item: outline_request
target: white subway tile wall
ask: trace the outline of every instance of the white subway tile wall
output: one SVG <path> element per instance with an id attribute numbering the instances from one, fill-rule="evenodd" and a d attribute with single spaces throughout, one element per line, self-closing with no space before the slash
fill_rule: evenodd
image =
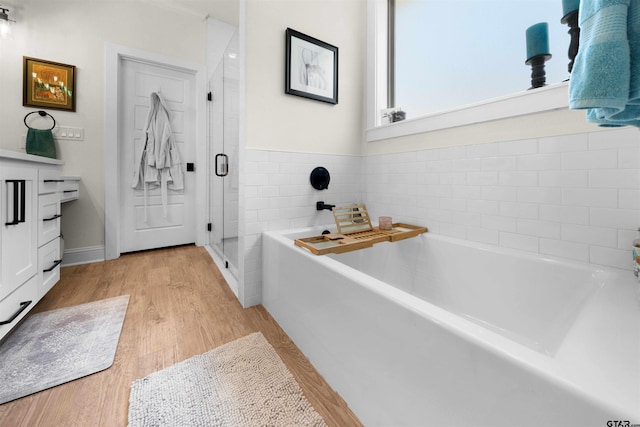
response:
<path id="1" fill-rule="evenodd" d="M 460 238 L 611 267 L 631 269 L 630 247 L 640 225 L 640 132 L 634 128 L 623 128 L 608 131 L 422 151 L 418 152 L 363 157 L 363 198 L 372 216 L 389 215 L 396 221 L 403 221 L 426 226 L 433 232 Z"/>
<path id="2" fill-rule="evenodd" d="M 366 204 L 372 217 L 392 216 L 394 222 L 405 222 L 428 227 L 431 232 L 484 243 L 611 267 L 631 269 L 631 244 L 640 226 L 640 132 L 632 127 L 591 133 L 455 147 L 362 157 L 277 152 L 247 149 L 244 175 L 245 191 L 245 299 L 249 304 L 261 302 L 261 235 L 263 231 L 329 224 L 333 222 L 330 211 L 315 211 L 316 200 L 339 205 L 361 202 Z M 309 183 L 309 174 L 315 166 L 325 166 L 332 173 L 329 190 L 315 191 Z"/>
<path id="3" fill-rule="evenodd" d="M 343 205 L 361 202 L 361 157 L 269 151 L 246 149 L 243 174 L 244 184 L 244 305 L 249 306 L 261 303 L 262 263 L 261 233 L 265 231 L 292 229 L 313 226 L 334 224 L 333 214 L 329 210 L 316 211 L 316 201 L 323 201 L 328 204 Z M 318 166 L 326 167 L 331 177 L 328 190 L 315 190 L 310 183 L 310 175 L 313 169 Z"/>

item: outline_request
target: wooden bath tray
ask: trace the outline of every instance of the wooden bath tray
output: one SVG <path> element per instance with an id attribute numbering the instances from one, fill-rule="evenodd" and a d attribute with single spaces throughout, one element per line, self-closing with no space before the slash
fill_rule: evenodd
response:
<path id="1" fill-rule="evenodd" d="M 343 253 L 370 247 L 377 243 L 384 242 L 394 242 L 417 236 L 428 231 L 427 228 L 401 223 L 392 224 L 392 230 L 381 230 L 377 227 L 372 227 L 365 205 L 358 205 L 341 208 L 334 208 L 334 215 L 339 232 L 335 233 L 298 239 L 294 240 L 296 245 L 307 249 L 317 255 L 323 255 L 329 253 Z"/>

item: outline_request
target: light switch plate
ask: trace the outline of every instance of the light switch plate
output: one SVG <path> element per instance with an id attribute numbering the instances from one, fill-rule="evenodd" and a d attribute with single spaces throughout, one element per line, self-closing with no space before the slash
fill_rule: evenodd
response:
<path id="1" fill-rule="evenodd" d="M 61 140 L 73 140 L 80 141 L 84 140 L 84 128 L 65 126 L 57 126 L 53 129 L 53 133 L 56 139 Z"/>

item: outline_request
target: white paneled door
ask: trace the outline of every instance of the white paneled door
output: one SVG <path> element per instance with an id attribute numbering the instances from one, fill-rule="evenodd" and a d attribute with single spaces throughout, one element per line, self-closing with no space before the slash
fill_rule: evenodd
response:
<path id="1" fill-rule="evenodd" d="M 195 97 L 195 74 L 181 69 L 122 58 L 119 115 L 119 145 L 120 227 L 120 252 L 127 252 L 192 243 L 196 241 L 195 222 L 196 213 L 195 200 L 195 173 L 187 169 L 195 169 L 196 108 Z M 138 168 L 136 154 L 144 145 L 146 140 L 145 126 L 150 106 L 150 94 L 160 91 L 169 108 L 171 117 L 171 129 L 180 154 L 184 179 L 184 190 L 168 190 L 168 199 L 165 212 L 160 188 L 137 190 L 132 187 L 134 171 Z M 187 167 L 187 163 L 194 163 L 194 167 Z"/>

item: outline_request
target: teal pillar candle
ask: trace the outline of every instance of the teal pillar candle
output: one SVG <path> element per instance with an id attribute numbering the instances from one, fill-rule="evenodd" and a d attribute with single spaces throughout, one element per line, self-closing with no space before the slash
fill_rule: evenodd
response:
<path id="1" fill-rule="evenodd" d="M 548 37 L 548 23 L 542 22 L 533 25 L 526 30 L 527 59 L 540 55 L 550 55 Z"/>
<path id="2" fill-rule="evenodd" d="M 563 12 L 563 16 L 565 16 L 569 13 L 575 10 L 579 10 L 579 6 L 580 0 L 562 0 Z"/>

